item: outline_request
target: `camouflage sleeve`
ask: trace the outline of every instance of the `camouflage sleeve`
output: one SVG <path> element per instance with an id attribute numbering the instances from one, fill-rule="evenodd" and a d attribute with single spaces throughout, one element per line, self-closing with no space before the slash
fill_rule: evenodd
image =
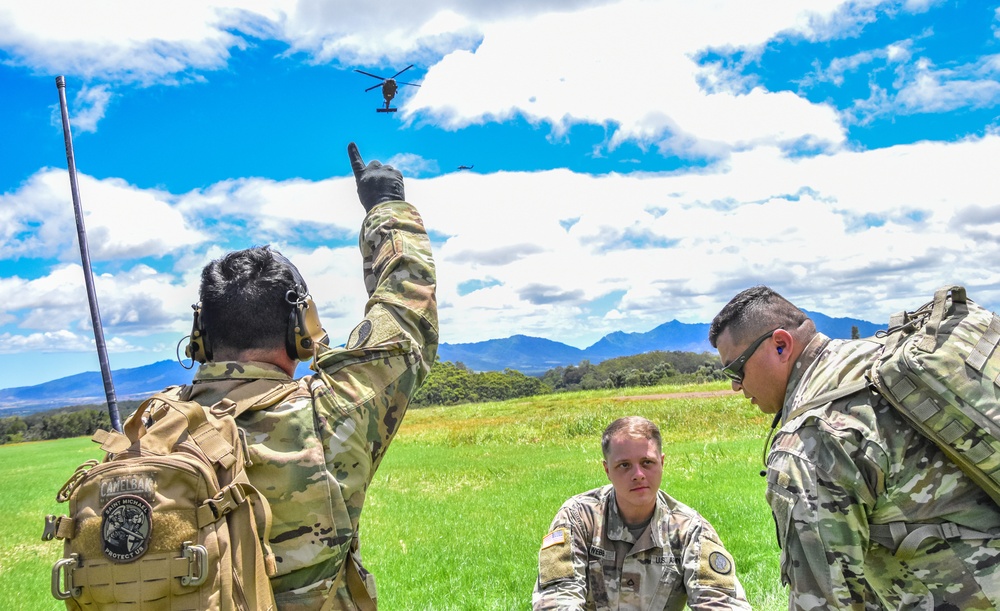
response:
<path id="1" fill-rule="evenodd" d="M 419 345 L 422 356 L 417 386 L 429 371 L 435 360 L 438 342 L 438 325 L 436 299 L 436 273 L 429 240 L 421 217 L 414 207 L 400 200 L 377 205 L 366 216 L 360 238 L 360 247 L 364 262 L 364 282 L 370 298 L 366 307 L 366 316 L 378 304 L 394 316 L 403 332 Z"/>
<path id="2" fill-rule="evenodd" d="M 351 427 L 369 447 L 371 469 L 362 469 L 362 463 L 354 463 L 355 471 L 368 471 L 365 485 L 379 464 L 414 394 L 430 370 L 437 352 L 438 330 L 435 288 L 435 268 L 428 237 L 421 218 L 415 208 L 406 202 L 394 201 L 375 206 L 366 216 L 359 241 L 364 263 L 364 280 L 369 297 L 365 318 L 353 330 L 343 348 L 334 348 L 321 353 L 314 366 L 330 392 L 327 396 L 321 387 L 316 394 L 318 410 L 323 415 L 323 406 L 331 402 L 337 404 L 329 413 L 338 420 L 350 413 L 355 421 Z M 341 445 L 347 445 L 348 428 L 331 432 Z"/>
<path id="3" fill-rule="evenodd" d="M 725 548 L 713 527 L 704 518 L 689 521 L 690 530 L 683 538 L 683 549 L 682 558 L 685 587 L 688 599 L 687 606 L 694 611 L 750 610 L 743 588 L 736 574 L 736 567 L 733 557 Z"/>
<path id="4" fill-rule="evenodd" d="M 365 218 L 360 239 L 368 301 L 364 318 L 353 330 L 344 346 L 322 350 L 312 367 L 318 374 L 309 378 L 309 388 L 324 449 L 326 468 L 336 485 L 316 485 L 331 495 L 333 519 L 337 531 L 326 544 L 346 551 L 357 528 L 369 484 L 399 427 L 411 398 L 428 373 L 436 355 L 438 337 L 435 290 L 435 271 L 429 239 L 417 210 L 406 202 L 394 201 L 375 206 Z"/>
<path id="5" fill-rule="evenodd" d="M 859 432 L 843 428 L 832 430 L 826 422 L 811 426 L 805 426 L 776 440 L 768 461 L 768 486 L 766 494 L 775 521 L 779 544 L 782 549 L 780 562 L 782 581 L 790 586 L 789 608 L 793 610 L 834 609 L 865 609 L 865 601 L 873 598 L 864 575 L 864 555 L 869 543 L 869 530 L 866 516 L 874 506 L 875 492 L 866 484 L 881 479 L 873 465 L 858 457 L 857 450 L 864 442 Z"/>
<path id="6" fill-rule="evenodd" d="M 566 611 L 583 610 L 587 600 L 587 563 L 590 534 L 586 532 L 579 517 L 575 513 L 570 505 L 566 504 L 558 512 L 542 542 L 539 553 L 539 570 L 532 598 L 533 611 Z"/>

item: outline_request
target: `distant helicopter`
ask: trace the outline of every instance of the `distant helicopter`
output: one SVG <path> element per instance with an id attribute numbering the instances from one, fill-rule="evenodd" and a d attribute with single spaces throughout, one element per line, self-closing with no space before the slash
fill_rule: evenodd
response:
<path id="1" fill-rule="evenodd" d="M 472 170 L 474 166 L 475 165 L 461 165 L 456 169 L 461 170 Z"/>
<path id="2" fill-rule="evenodd" d="M 396 112 L 397 108 L 390 107 L 390 102 L 394 97 L 398 89 L 397 85 L 408 85 L 418 87 L 421 85 L 407 82 L 398 82 L 394 79 L 407 70 L 414 66 L 411 64 L 391 77 L 387 78 L 376 75 L 360 70 L 355 69 L 354 71 L 380 80 L 382 81 L 381 85 L 385 105 L 384 108 L 377 108 L 376 111 L 385 113 Z M 367 92 L 380 86 L 376 84 L 364 90 Z"/>

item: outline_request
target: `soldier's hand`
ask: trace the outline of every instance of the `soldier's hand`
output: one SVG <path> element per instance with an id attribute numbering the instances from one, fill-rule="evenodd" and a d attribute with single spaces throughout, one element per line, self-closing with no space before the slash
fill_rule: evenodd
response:
<path id="1" fill-rule="evenodd" d="M 405 199 L 402 173 L 389 165 L 383 165 L 377 160 L 371 162 L 366 166 L 354 142 L 348 144 L 348 153 L 353 171 L 356 179 L 358 195 L 361 203 L 367 212 L 380 203 Z"/>

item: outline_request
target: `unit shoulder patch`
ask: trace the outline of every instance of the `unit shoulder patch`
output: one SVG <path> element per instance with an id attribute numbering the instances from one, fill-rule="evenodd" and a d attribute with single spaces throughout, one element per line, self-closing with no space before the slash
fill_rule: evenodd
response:
<path id="1" fill-rule="evenodd" d="M 357 325 L 350 335 L 346 347 L 348 349 L 355 349 L 363 346 L 370 336 L 372 331 L 373 326 L 371 321 L 366 319 Z"/>
<path id="2" fill-rule="evenodd" d="M 712 552 L 709 556 L 709 564 L 715 571 L 723 575 L 729 574 L 732 570 L 732 564 L 726 556 L 719 552 Z"/>
<path id="3" fill-rule="evenodd" d="M 731 556 L 722 545 L 707 537 L 701 537 L 701 552 L 699 562 L 699 582 L 702 587 L 711 587 L 730 591 L 734 591 L 736 587 L 735 564 Z"/>

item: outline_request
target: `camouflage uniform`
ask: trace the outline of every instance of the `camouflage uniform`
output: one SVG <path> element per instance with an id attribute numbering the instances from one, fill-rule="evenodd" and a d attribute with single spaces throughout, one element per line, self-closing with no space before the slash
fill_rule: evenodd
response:
<path id="1" fill-rule="evenodd" d="M 358 527 L 367 488 L 400 424 L 412 396 L 426 376 L 435 360 L 438 337 L 435 291 L 435 272 L 428 238 L 418 212 L 407 203 L 398 201 L 379 204 L 366 215 L 360 238 L 365 284 L 370 296 L 365 318 L 352 332 L 344 348 L 322 349 L 312 368 L 318 373 L 293 381 L 279 367 L 259 362 L 219 362 L 203 364 L 181 395 L 209 406 L 252 380 L 274 379 L 276 388 L 294 386 L 290 395 L 274 407 L 245 413 L 239 420 L 247 435 L 252 466 L 246 470 L 251 481 L 269 501 L 274 515 L 270 541 L 277 558 L 278 573 L 271 581 L 280 610 L 318 609 L 332 593 L 335 608 L 356 609 L 347 585 L 346 562 L 356 562 L 369 595 L 375 596 L 374 577 L 361 567 L 357 546 Z"/>
<path id="2" fill-rule="evenodd" d="M 782 414 L 784 423 L 774 440 L 767 462 L 767 498 L 774 514 L 781 553 L 782 582 L 791 585 L 790 609 L 995 609 L 1000 602 L 1000 508 L 929 440 L 914 430 L 884 399 L 865 390 L 814 408 L 797 409 L 810 399 L 859 378 L 880 346 L 876 342 L 832 340 L 818 333 L 798 358 L 789 381 Z"/>
<path id="3" fill-rule="evenodd" d="M 735 564 L 711 525 L 695 511 L 660 491 L 650 524 L 637 539 L 633 537 L 619 513 L 612 484 L 570 498 L 558 511 L 539 553 L 539 574 L 533 594 L 534 611 L 578 609 L 599 610 L 681 610 L 687 604 L 694 610 L 750 609 L 735 571 Z"/>

